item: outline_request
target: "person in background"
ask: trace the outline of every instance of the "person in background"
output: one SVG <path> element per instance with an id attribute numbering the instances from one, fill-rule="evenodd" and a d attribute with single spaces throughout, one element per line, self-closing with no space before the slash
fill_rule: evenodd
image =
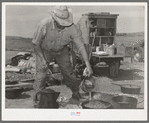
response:
<path id="1" fill-rule="evenodd" d="M 37 29 L 34 34 L 33 40 L 32 41 L 35 52 L 37 56 L 36 59 L 36 74 L 35 81 L 33 85 L 34 91 L 34 96 L 33 100 L 35 104 L 37 100 L 37 93 L 44 89 L 46 85 L 45 80 L 47 75 L 49 62 L 50 63 L 54 58 L 59 66 L 64 79 L 64 84 L 71 89 L 72 93 L 72 98 L 79 99 L 78 90 L 79 92 L 79 86 L 81 82 L 82 81 L 78 81 L 74 73 L 73 74 L 73 69 L 70 63 L 69 51 L 67 45 L 71 42 L 75 43 L 85 62 L 86 66 L 86 74 L 87 76 L 91 76 L 93 72 L 91 66 L 89 62 L 88 55 L 86 52 L 81 34 L 80 30 L 78 30 L 76 26 L 73 22 L 73 18 L 71 10 L 66 6 L 55 6 L 53 10 L 48 13 L 52 16 L 43 20 L 37 25 Z"/>

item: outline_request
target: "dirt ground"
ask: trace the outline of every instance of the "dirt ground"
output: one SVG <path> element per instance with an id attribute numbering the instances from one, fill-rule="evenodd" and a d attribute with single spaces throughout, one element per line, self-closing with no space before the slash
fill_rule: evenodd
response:
<path id="1" fill-rule="evenodd" d="M 106 68 L 96 67 L 93 69 L 97 76 L 95 77 L 96 79 L 96 87 L 92 90 L 96 92 L 100 92 L 100 93 L 104 99 L 105 100 L 109 102 L 111 101 L 111 95 L 127 95 L 132 96 L 137 98 L 139 103 L 137 104 L 137 108 L 144 108 L 144 101 L 143 103 L 144 97 L 144 64 L 143 62 L 132 64 L 130 62 L 130 58 L 125 58 L 121 63 L 120 69 L 120 73 L 118 78 L 109 78 L 107 69 Z M 32 98 L 33 90 L 32 90 L 21 93 L 21 96 L 16 99 L 5 99 L 5 107 L 8 108 L 23 108 L 27 109 L 29 108 L 33 108 Z M 65 105 L 61 105 L 60 108 L 65 108 L 69 109 L 76 108 L 83 108 L 78 104 L 82 104 L 80 102 L 74 101 L 71 98 L 71 91 L 64 85 L 60 85 L 58 86 L 52 86 L 48 87 L 56 91 L 60 91 L 61 92 L 58 98 L 63 97 L 65 97 L 68 103 Z M 125 84 L 131 84 L 138 85 L 142 88 L 141 89 L 140 95 L 135 95 L 123 94 L 120 87 L 112 84 L 110 83 Z"/>

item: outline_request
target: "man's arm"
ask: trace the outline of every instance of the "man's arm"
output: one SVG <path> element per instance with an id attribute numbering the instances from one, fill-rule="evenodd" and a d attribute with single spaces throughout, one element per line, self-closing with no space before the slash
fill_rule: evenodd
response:
<path id="1" fill-rule="evenodd" d="M 43 69 L 47 68 L 47 63 L 45 58 L 41 47 L 41 43 L 45 35 L 43 32 L 44 32 L 43 29 L 44 31 L 46 27 L 42 24 L 40 23 L 37 27 L 37 29 L 35 33 L 34 34 L 33 40 L 32 41 L 34 50 L 36 54 L 40 57 L 41 61 L 41 67 L 45 68 Z"/>
<path id="2" fill-rule="evenodd" d="M 88 56 L 84 46 L 81 46 L 79 50 L 79 51 L 81 54 L 85 63 L 87 67 L 90 67 L 90 64 Z"/>
<path id="3" fill-rule="evenodd" d="M 72 25 L 71 30 L 70 29 L 71 35 L 72 37 L 74 42 L 79 50 L 79 51 L 81 54 L 85 63 L 87 68 L 87 73 L 88 71 L 87 75 L 90 76 L 92 73 L 93 75 L 93 73 L 89 60 L 87 52 L 86 52 L 83 40 L 80 30 L 79 31 L 75 25 Z"/>
<path id="4" fill-rule="evenodd" d="M 86 65 L 87 71 L 85 71 L 85 73 L 88 77 L 89 76 L 93 74 L 93 71 L 91 67 L 87 53 L 84 46 L 81 46 L 79 49 L 80 52 Z M 86 74 L 86 72 L 87 72 L 87 73 Z"/>
<path id="5" fill-rule="evenodd" d="M 43 53 L 43 52 L 40 45 L 41 45 L 43 39 L 44 39 L 46 32 L 46 23 L 47 23 L 52 19 L 48 17 L 48 18 L 43 19 L 37 26 L 37 28 L 34 34 L 32 42 L 33 44 L 34 49 L 37 54 L 40 58 L 41 60 L 45 60 Z"/>
<path id="6" fill-rule="evenodd" d="M 43 52 L 40 46 L 35 44 L 33 44 L 34 49 L 37 55 L 40 57 L 41 61 L 41 68 L 46 70 L 48 68 L 48 64 L 43 54 Z"/>
<path id="7" fill-rule="evenodd" d="M 35 44 L 33 44 L 34 49 L 37 55 L 40 57 L 41 61 L 46 61 L 44 56 L 43 53 L 43 52 L 40 46 Z"/>

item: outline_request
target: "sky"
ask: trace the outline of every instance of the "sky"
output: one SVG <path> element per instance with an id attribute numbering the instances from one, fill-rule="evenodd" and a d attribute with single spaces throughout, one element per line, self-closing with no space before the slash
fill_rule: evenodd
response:
<path id="1" fill-rule="evenodd" d="M 118 18 L 117 19 L 117 33 L 126 33 L 143 32 L 145 27 L 145 22 L 144 24 L 145 18 L 145 9 L 143 5 L 126 5 L 124 6 L 120 4 L 121 5 L 111 5 L 113 6 L 107 5 L 95 5 L 97 4 L 91 5 L 82 5 L 84 4 L 75 5 L 71 4 L 73 5 L 67 5 L 68 7 L 72 9 L 73 15 L 73 20 L 75 24 L 78 22 L 81 17 L 81 15 L 85 13 L 96 12 L 110 12 L 110 14 L 119 14 Z M 50 16 L 51 15 L 47 12 L 53 9 L 53 5 L 47 5 L 43 4 L 45 5 L 6 5 L 5 14 L 6 35 L 9 36 L 19 36 L 28 38 L 32 38 L 36 28 L 36 26 L 41 20 Z"/>

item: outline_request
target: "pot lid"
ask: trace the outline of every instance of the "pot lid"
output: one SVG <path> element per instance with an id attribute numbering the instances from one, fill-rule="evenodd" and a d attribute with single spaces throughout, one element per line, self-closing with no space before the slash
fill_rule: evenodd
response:
<path id="1" fill-rule="evenodd" d="M 136 85 L 124 85 L 121 87 L 130 88 L 130 89 L 133 88 L 142 88 Z"/>
<path id="2" fill-rule="evenodd" d="M 40 92 L 47 93 L 56 93 L 54 90 L 50 89 L 45 89 Z"/>

